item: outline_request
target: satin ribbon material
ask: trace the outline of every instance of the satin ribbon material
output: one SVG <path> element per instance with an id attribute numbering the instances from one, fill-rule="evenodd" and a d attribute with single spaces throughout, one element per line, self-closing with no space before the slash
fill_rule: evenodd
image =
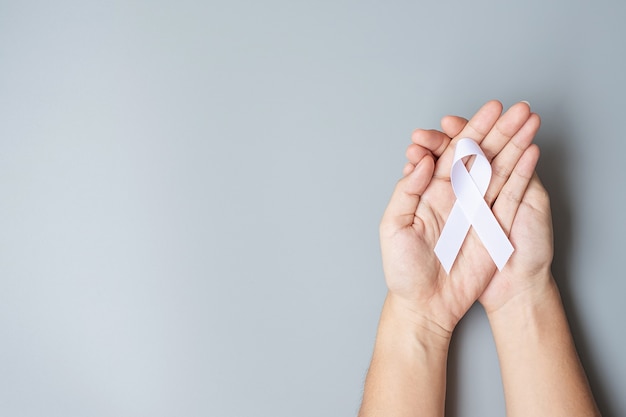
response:
<path id="1" fill-rule="evenodd" d="M 450 177 L 452 186 L 457 199 L 447 220 L 434 250 L 446 272 L 449 273 L 468 232 L 472 226 L 499 270 L 503 268 L 510 257 L 514 249 L 489 207 L 484 200 L 484 196 L 490 181 L 492 172 L 491 167 L 483 152 L 476 142 L 468 138 L 464 138 L 457 141 Z M 476 156 L 471 168 L 468 172 L 463 159 L 472 155 Z"/>

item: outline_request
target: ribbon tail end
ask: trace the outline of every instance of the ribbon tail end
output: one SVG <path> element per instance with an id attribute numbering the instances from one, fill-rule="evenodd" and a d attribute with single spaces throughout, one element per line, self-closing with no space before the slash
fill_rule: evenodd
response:
<path id="1" fill-rule="evenodd" d="M 453 264 L 457 254 L 452 254 L 450 250 L 443 248 L 439 245 L 435 246 L 434 251 L 442 266 L 448 275 L 449 275 Z"/>
<path id="2" fill-rule="evenodd" d="M 499 271 L 502 271 L 510 258 L 514 252 L 514 248 L 509 244 L 510 248 L 506 248 L 506 252 L 501 252 L 497 258 L 498 259 L 494 259 L 494 263 L 495 263 Z"/>

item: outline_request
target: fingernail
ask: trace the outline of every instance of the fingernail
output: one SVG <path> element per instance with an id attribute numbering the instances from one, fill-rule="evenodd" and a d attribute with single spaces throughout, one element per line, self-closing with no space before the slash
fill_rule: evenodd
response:
<path id="1" fill-rule="evenodd" d="M 529 102 L 525 100 L 521 100 L 520 102 L 525 103 L 530 107 L 530 103 Z"/>

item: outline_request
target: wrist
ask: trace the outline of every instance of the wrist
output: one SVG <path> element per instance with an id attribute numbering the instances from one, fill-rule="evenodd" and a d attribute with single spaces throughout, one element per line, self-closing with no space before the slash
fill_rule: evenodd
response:
<path id="1" fill-rule="evenodd" d="M 557 300 L 560 304 L 560 296 L 558 288 L 549 270 L 545 270 L 533 277 L 526 279 L 530 284 L 521 289 L 516 289 L 515 294 L 512 295 L 499 305 L 486 307 L 485 310 L 490 322 L 495 323 L 501 321 L 505 323 L 519 320 L 527 316 L 547 303 L 550 304 Z"/>
<path id="2" fill-rule="evenodd" d="M 389 292 L 384 304 L 379 325 L 374 351 L 366 380 L 362 406 L 358 416 L 388 415 L 399 416 L 415 415 L 418 409 L 425 415 L 443 415 L 445 406 L 446 374 L 449 335 L 420 315 L 410 310 L 410 304 Z"/>
<path id="3" fill-rule="evenodd" d="M 384 331 L 391 332 L 399 338 L 405 338 L 409 344 L 414 343 L 418 345 L 425 350 L 436 351 L 442 351 L 447 353 L 452 333 L 443 327 L 430 317 L 414 310 L 401 298 L 392 293 L 388 293 L 383 308 L 380 321 L 380 327 L 379 331 Z"/>
<path id="4" fill-rule="evenodd" d="M 550 274 L 543 286 L 535 286 L 513 298 L 497 310 L 488 315 L 501 367 L 507 411 L 507 415 L 565 415 L 570 416 L 579 415 L 592 416 L 599 415 L 581 365 L 578 358 L 558 289 Z"/>

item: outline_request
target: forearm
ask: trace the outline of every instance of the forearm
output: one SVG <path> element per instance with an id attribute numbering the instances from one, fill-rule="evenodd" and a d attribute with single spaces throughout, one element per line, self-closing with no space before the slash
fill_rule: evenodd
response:
<path id="1" fill-rule="evenodd" d="M 508 417 L 525 416 L 565 416 L 570 417 L 599 415 L 583 369 L 578 357 L 570 331 L 557 287 L 552 277 L 546 274 L 545 285 L 540 288 L 530 290 L 511 300 L 496 311 L 488 313 L 499 357 L 505 394 Z"/>
<path id="2" fill-rule="evenodd" d="M 445 403 L 446 365 L 450 336 L 443 330 L 431 327 L 430 323 L 417 320 L 397 305 L 392 296 L 388 296 L 383 307 L 373 356 L 366 380 L 363 399 L 359 417 L 443 416 Z"/>

